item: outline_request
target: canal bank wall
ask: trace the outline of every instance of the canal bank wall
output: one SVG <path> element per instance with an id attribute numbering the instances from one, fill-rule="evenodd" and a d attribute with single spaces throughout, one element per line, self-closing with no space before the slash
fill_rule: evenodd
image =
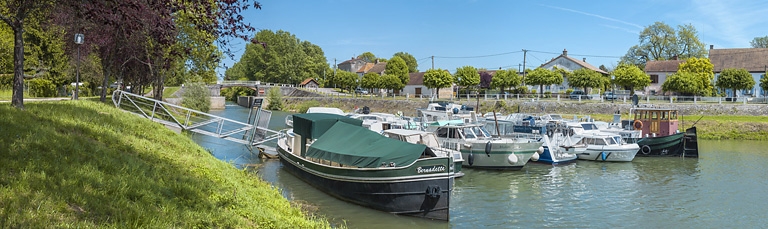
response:
<path id="1" fill-rule="evenodd" d="M 479 100 L 479 113 L 491 112 L 495 106 L 497 112 L 507 114 L 519 111 L 526 113 L 552 113 L 581 115 L 600 114 L 614 114 L 618 112 L 627 115 L 632 104 L 621 102 L 614 103 L 608 102 L 580 102 L 567 100 L 563 101 L 541 101 L 519 100 Z M 284 97 L 285 104 L 292 104 L 295 108 L 303 104 L 318 104 L 322 106 L 337 107 L 349 112 L 367 105 L 373 112 L 396 113 L 400 111 L 407 116 L 416 116 L 416 108 L 425 108 L 430 101 L 426 99 L 410 99 L 406 100 L 361 98 L 319 97 L 310 98 L 302 97 Z M 755 116 L 768 114 L 768 104 L 744 104 L 740 103 L 734 104 L 714 104 L 700 103 L 696 104 L 674 103 L 659 103 L 645 104 L 641 103 L 640 106 L 678 109 L 682 115 L 734 115 Z M 478 101 L 462 100 L 453 102 L 473 107 L 477 107 Z"/>

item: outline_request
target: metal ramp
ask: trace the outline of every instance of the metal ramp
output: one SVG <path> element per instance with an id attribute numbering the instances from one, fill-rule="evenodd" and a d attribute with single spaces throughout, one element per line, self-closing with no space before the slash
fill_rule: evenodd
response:
<path id="1" fill-rule="evenodd" d="M 165 102 L 119 90 L 113 91 L 112 100 L 116 107 L 141 116 L 165 125 L 177 127 L 184 130 L 219 138 L 246 145 L 252 152 L 255 145 L 262 149 L 274 147 L 264 146 L 263 144 L 271 141 L 275 141 L 284 134 L 281 132 L 268 129 L 268 125 L 271 117 L 271 111 L 261 109 L 261 104 L 255 105 L 256 109 L 255 115 L 253 112 L 249 113 L 248 123 L 241 122 L 217 116 Z"/>

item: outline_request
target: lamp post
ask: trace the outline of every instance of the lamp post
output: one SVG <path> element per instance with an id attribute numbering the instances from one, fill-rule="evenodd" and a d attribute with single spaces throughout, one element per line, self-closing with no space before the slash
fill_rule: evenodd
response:
<path id="1" fill-rule="evenodd" d="M 611 75 L 611 80 L 612 90 L 611 94 L 612 98 L 612 103 L 615 103 L 615 101 L 617 98 L 617 96 L 615 94 L 615 84 L 614 86 L 615 75 Z"/>
<path id="2" fill-rule="evenodd" d="M 80 45 L 84 43 L 84 35 L 79 33 L 75 35 L 74 43 L 77 44 L 77 57 L 76 78 L 76 85 L 74 95 L 74 99 L 78 101 L 79 85 L 79 76 L 80 56 Z"/>

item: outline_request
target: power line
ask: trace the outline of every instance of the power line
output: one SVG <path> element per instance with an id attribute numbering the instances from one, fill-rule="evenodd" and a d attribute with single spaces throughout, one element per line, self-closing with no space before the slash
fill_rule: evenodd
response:
<path id="1" fill-rule="evenodd" d="M 445 56 L 433 56 L 436 58 L 455 58 L 460 59 L 477 58 L 490 57 L 495 56 L 506 55 L 510 54 L 519 53 L 523 51 L 514 51 L 512 52 L 501 53 L 495 54 L 484 55 L 474 56 L 459 56 L 455 57 Z"/>

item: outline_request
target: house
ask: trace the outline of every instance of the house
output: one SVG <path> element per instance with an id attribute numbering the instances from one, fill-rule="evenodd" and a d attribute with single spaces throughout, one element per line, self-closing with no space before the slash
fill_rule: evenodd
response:
<path id="1" fill-rule="evenodd" d="M 654 95 L 657 93 L 662 91 L 661 87 L 668 77 L 668 76 L 673 74 L 677 72 L 679 68 L 679 65 L 685 62 L 685 60 L 677 60 L 677 58 L 673 58 L 673 60 L 657 61 L 647 61 L 645 69 L 645 73 L 649 75 L 651 80 L 651 84 L 645 89 L 645 93 L 649 95 Z"/>
<path id="2" fill-rule="evenodd" d="M 417 97 L 431 98 L 435 93 L 439 92 L 439 98 L 448 98 L 452 97 L 452 92 L 451 87 L 443 88 L 439 90 L 428 88 L 424 85 L 423 81 L 425 72 L 417 72 L 413 73 L 409 73 L 409 81 L 407 85 L 403 89 L 401 93 L 406 94 Z"/>
<path id="3" fill-rule="evenodd" d="M 362 67 L 367 64 L 367 62 L 360 58 L 354 58 L 354 57 L 349 60 L 347 60 L 337 65 L 338 69 L 341 70 L 351 72 L 356 72 Z"/>
<path id="4" fill-rule="evenodd" d="M 566 49 L 564 49 L 562 54 L 555 58 L 539 66 L 546 69 L 553 70 L 555 66 L 560 69 L 564 69 L 572 72 L 579 69 L 584 68 L 590 69 L 604 75 L 610 74 L 586 62 L 586 58 L 579 60 L 568 56 L 568 53 Z M 569 87 L 567 78 L 565 78 L 562 84 L 558 85 L 544 85 L 544 91 L 549 91 L 553 93 L 564 93 Z M 538 85 L 527 85 L 532 89 L 539 89 Z"/>
<path id="5" fill-rule="evenodd" d="M 727 68 L 743 69 L 747 70 L 755 81 L 755 86 L 751 89 L 741 91 L 734 96 L 749 96 L 753 97 L 760 96 L 766 96 L 768 93 L 760 88 L 760 81 L 765 75 L 768 70 L 768 48 L 744 48 L 722 49 L 714 49 L 712 45 L 710 45 L 709 56 L 710 62 L 714 65 L 715 81 L 719 76 L 720 72 Z M 732 92 L 728 88 L 727 92 L 729 96 L 733 96 Z"/>
<path id="6" fill-rule="evenodd" d="M 307 78 L 299 84 L 299 87 L 307 88 L 311 89 L 315 89 L 319 87 L 319 83 L 313 78 Z"/>

